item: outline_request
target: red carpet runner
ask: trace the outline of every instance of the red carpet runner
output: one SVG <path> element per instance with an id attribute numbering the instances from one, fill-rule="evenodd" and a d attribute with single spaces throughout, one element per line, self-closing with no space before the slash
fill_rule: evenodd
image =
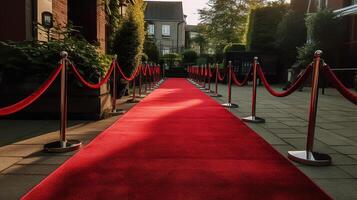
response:
<path id="1" fill-rule="evenodd" d="M 169 79 L 157 90 L 151 94 L 93 141 L 27 194 L 23 199 L 43 200 L 68 199 L 113 199 L 117 200 L 132 199 L 192 200 L 229 199 L 257 199 L 261 200 L 272 199 L 282 200 L 293 199 L 330 199 L 325 193 L 277 152 L 267 143 L 238 119 L 205 94 L 201 92 L 184 79 Z"/>

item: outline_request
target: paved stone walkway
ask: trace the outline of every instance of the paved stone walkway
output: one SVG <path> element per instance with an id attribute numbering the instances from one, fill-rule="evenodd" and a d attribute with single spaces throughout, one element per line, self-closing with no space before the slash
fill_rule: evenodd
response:
<path id="1" fill-rule="evenodd" d="M 333 165 L 326 167 L 314 167 L 297 164 L 295 165 L 336 199 L 347 200 L 357 200 L 357 106 L 346 100 L 333 88 L 329 88 L 324 95 L 319 95 L 316 130 L 315 151 L 323 153 L 327 153 L 332 157 Z M 272 96 L 266 91 L 264 87 L 259 87 L 257 94 L 257 116 L 267 119 L 265 124 L 249 124 L 249 126 L 259 134 L 274 147 L 286 157 L 289 150 L 304 150 L 306 145 L 307 123 L 310 96 L 310 92 L 309 88 L 304 88 L 303 92 L 295 92 L 291 96 L 280 98 Z M 233 87 L 232 92 L 232 102 L 237 104 L 241 107 L 234 109 L 228 109 L 238 117 L 245 117 L 250 115 L 251 107 L 251 86 L 244 87 Z M 223 97 L 214 99 L 222 103 L 227 101 L 227 85 L 219 85 L 219 92 Z"/>
<path id="2" fill-rule="evenodd" d="M 77 152 L 61 153 L 47 153 L 43 152 L 43 145 L 56 140 L 60 137 L 58 132 L 59 122 L 55 120 L 0 120 L 0 200 L 7 200 L 18 199 L 52 172 L 73 155 Z M 116 116 L 104 120 L 96 121 L 69 121 L 69 126 L 67 130 L 67 139 L 77 139 L 82 141 L 84 147 L 87 144 L 99 134 L 115 122 L 120 116 Z M 120 104 L 118 108 L 128 110 L 136 104 Z"/>
<path id="3" fill-rule="evenodd" d="M 324 96 L 320 95 L 316 132 L 315 150 L 324 153 L 329 153 L 333 160 L 332 166 L 324 167 L 313 167 L 296 164 L 300 169 L 336 199 L 347 200 L 357 200 L 357 107 L 344 99 L 333 89 L 327 89 Z M 41 151 L 44 144 L 58 138 L 58 121 L 26 121 L 0 120 L 0 199 L 17 199 L 28 190 L 33 187 L 75 153 L 55 154 L 46 154 Z M 288 150 L 300 150 L 305 149 L 307 128 L 307 119 L 310 94 L 307 88 L 302 92 L 297 92 L 285 98 L 279 98 L 271 96 L 262 88 L 258 88 L 257 116 L 265 118 L 267 122 L 263 124 L 252 124 L 248 125 L 286 157 Z M 70 125 L 68 137 L 72 139 L 80 139 L 86 144 L 115 121 L 119 117 L 113 117 L 98 122 L 88 121 L 73 121 Z M 240 108 L 229 110 L 240 118 L 250 115 L 251 86 L 241 88 L 233 87 L 233 102 L 239 104 Z M 225 97 L 215 99 L 220 102 L 225 102 L 227 90 L 225 85 L 219 85 L 219 91 Z"/>

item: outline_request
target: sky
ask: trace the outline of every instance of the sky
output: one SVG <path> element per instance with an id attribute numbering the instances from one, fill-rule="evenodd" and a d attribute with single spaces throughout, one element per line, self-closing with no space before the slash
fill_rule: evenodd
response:
<path id="1" fill-rule="evenodd" d="M 197 10 L 205 7 L 208 1 L 209 0 L 149 0 L 152 1 L 182 1 L 183 3 L 184 14 L 187 15 L 187 24 L 191 25 L 195 25 L 199 23 L 199 16 Z M 273 1 L 275 0 L 270 0 Z M 289 1 L 291 0 L 287 0 Z"/>

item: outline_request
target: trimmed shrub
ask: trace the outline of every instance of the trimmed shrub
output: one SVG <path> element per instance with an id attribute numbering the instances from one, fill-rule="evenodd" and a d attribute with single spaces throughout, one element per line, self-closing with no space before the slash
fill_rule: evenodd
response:
<path id="1" fill-rule="evenodd" d="M 246 35 L 247 47 L 249 51 L 275 51 L 275 36 L 277 27 L 283 16 L 286 11 L 287 7 L 285 4 L 274 4 L 269 6 L 265 7 L 258 8 L 251 11 L 249 18 L 248 25 L 248 30 Z"/>
<path id="2" fill-rule="evenodd" d="M 305 22 L 305 18 L 304 14 L 297 13 L 291 10 L 284 15 L 284 16 L 280 22 L 277 29 L 276 36 L 276 48 L 281 56 L 282 61 L 285 66 L 289 66 L 296 61 L 297 53 L 297 47 L 303 45 L 306 41 L 306 36 L 307 32 Z"/>
<path id="3" fill-rule="evenodd" d="M 196 61 L 197 57 L 198 57 L 196 52 L 193 50 L 187 50 L 183 52 L 182 55 L 182 61 L 184 65 L 192 65 L 196 63 Z"/>
<path id="4" fill-rule="evenodd" d="M 148 57 L 147 61 L 155 63 L 159 63 L 160 54 L 156 44 L 155 44 L 154 40 L 148 37 L 145 39 L 144 48 L 144 52 Z"/>
<path id="5" fill-rule="evenodd" d="M 244 44 L 236 43 L 230 43 L 225 46 L 223 51 L 225 52 L 223 53 L 232 52 L 240 52 L 245 51 L 245 46 Z"/>
<path id="6" fill-rule="evenodd" d="M 118 61 L 121 66 L 125 72 L 129 74 L 133 72 L 137 66 L 141 63 L 141 58 L 143 50 L 144 43 L 145 37 L 145 28 L 144 15 L 145 5 L 143 0 L 136 0 L 135 5 L 129 4 L 126 13 L 116 33 L 113 43 L 113 51 L 118 57 Z"/>

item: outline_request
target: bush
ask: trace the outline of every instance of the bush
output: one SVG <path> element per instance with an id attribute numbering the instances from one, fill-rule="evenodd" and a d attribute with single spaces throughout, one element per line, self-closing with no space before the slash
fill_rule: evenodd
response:
<path id="1" fill-rule="evenodd" d="M 144 47 L 144 52 L 148 57 L 148 61 L 151 62 L 155 63 L 159 63 L 159 58 L 160 56 L 159 51 L 153 39 L 147 37 L 145 40 Z"/>
<path id="2" fill-rule="evenodd" d="M 165 63 L 170 67 L 176 66 L 177 63 L 181 61 L 181 58 L 179 54 L 175 53 L 171 53 L 163 55 L 160 59 L 161 60 L 160 63 Z"/>
<path id="3" fill-rule="evenodd" d="M 193 50 L 187 50 L 183 52 L 182 55 L 182 60 L 183 64 L 188 65 L 192 65 L 196 63 L 197 55 L 197 53 Z"/>
<path id="4" fill-rule="evenodd" d="M 236 43 L 230 43 L 225 46 L 223 51 L 225 52 L 223 53 L 232 52 L 240 52 L 245 51 L 245 46 L 244 44 Z"/>
<path id="5" fill-rule="evenodd" d="M 35 41 L 31 42 L 8 42 L 10 43 L 0 42 L 0 71 L 4 72 L 4 77 L 8 80 L 12 80 L 16 75 L 18 78 L 32 77 L 38 77 L 42 79 L 47 77 L 50 71 L 58 65 L 58 61 L 61 59 L 60 54 L 61 51 L 67 51 L 69 55 L 69 58 L 85 76 L 88 80 L 97 81 L 99 77 L 105 74 L 109 67 L 111 61 L 111 57 L 99 53 L 98 47 L 90 44 L 82 38 L 69 37 L 62 40 L 52 40 L 47 43 Z"/>
<path id="6" fill-rule="evenodd" d="M 307 63 L 311 62 L 313 57 L 313 53 L 318 49 L 320 49 L 324 52 L 323 57 L 331 64 L 336 64 L 338 60 L 338 54 L 337 54 L 341 44 L 343 43 L 343 38 L 344 28 L 342 20 L 340 18 L 336 18 L 334 13 L 327 10 L 323 10 L 316 13 L 309 15 L 306 19 L 306 23 L 308 34 L 310 37 L 310 44 L 305 45 L 299 49 L 298 60 L 302 63 Z"/>
<path id="7" fill-rule="evenodd" d="M 303 45 L 306 41 L 306 27 L 304 18 L 305 18 L 304 14 L 300 14 L 291 10 L 286 14 L 284 16 L 278 26 L 276 34 L 276 50 L 280 53 L 282 61 L 285 66 L 289 66 L 295 62 L 297 55 L 297 47 Z"/>
<path id="8" fill-rule="evenodd" d="M 115 33 L 115 37 L 113 43 L 113 51 L 118 57 L 118 61 L 123 69 L 127 74 L 131 74 L 135 69 L 141 62 L 141 59 L 145 37 L 145 31 L 144 12 L 145 8 L 143 0 L 137 0 L 134 5 L 130 4 L 129 5 L 117 32 Z"/>
<path id="9" fill-rule="evenodd" d="M 285 4 L 274 4 L 269 6 L 265 7 L 258 8 L 251 11 L 249 18 L 248 25 L 248 31 L 246 35 L 247 47 L 248 51 L 275 51 L 275 36 L 278 25 L 282 18 L 287 8 Z"/>

